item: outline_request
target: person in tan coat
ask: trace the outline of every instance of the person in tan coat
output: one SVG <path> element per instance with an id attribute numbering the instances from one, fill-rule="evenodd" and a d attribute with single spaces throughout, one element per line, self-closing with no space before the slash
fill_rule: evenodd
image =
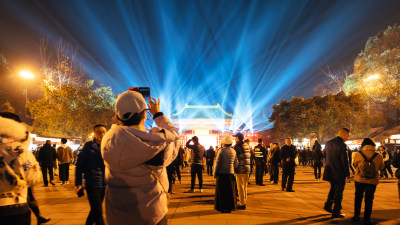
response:
<path id="1" fill-rule="evenodd" d="M 362 143 L 360 152 L 355 153 L 353 164 L 355 170 L 354 182 L 355 180 L 355 195 L 354 216 L 352 219 L 353 222 L 358 222 L 360 219 L 360 211 L 364 193 L 365 193 L 365 202 L 364 219 L 363 224 L 372 224 L 371 217 L 374 194 L 377 186 L 379 182 L 379 171 L 384 168 L 383 158 L 381 154 L 376 152 L 376 145 L 373 139 L 365 138 Z"/>
<path id="2" fill-rule="evenodd" d="M 67 145 L 67 140 L 66 138 L 62 138 L 61 141 L 61 146 L 57 148 L 57 158 L 59 162 L 59 177 L 62 182 L 61 186 L 62 185 L 69 184 L 69 166 L 72 161 L 73 157 L 73 153 L 71 148 L 68 146 Z"/>

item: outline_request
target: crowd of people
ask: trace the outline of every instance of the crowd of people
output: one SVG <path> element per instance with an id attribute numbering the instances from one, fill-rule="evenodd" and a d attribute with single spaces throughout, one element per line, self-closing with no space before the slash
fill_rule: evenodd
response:
<path id="1" fill-rule="evenodd" d="M 43 180 L 43 186 L 54 185 L 54 168 L 58 165 L 60 185 L 69 185 L 69 166 L 75 160 L 75 190 L 79 198 L 86 193 L 91 208 L 85 224 L 104 224 L 102 204 L 105 199 L 105 213 L 108 224 L 131 224 L 132 220 L 137 224 L 167 224 L 168 201 L 177 177 L 181 184 L 181 169 L 190 168 L 191 184 L 187 193 L 195 193 L 196 180 L 198 180 L 198 192 L 203 192 L 203 173 L 215 177 L 215 195 L 214 208 L 223 213 L 230 213 L 234 210 L 246 210 L 248 183 L 254 167 L 256 185 L 265 187 L 264 180 L 268 173 L 271 185 L 278 185 L 281 176 L 281 191 L 294 192 L 296 166 L 313 166 L 315 180 L 322 179 L 330 183 L 330 189 L 323 208 L 335 218 L 342 218 L 346 215 L 341 213 L 343 193 L 346 184 L 350 179 L 352 170 L 355 187 L 354 214 L 352 221 L 360 221 L 361 201 L 365 200 L 364 224 L 371 224 L 371 216 L 374 194 L 380 179 L 388 178 L 388 174 L 399 178 L 399 195 L 400 193 L 400 181 L 399 170 L 394 174 L 390 165 L 400 168 L 400 149 L 391 155 L 384 146 L 380 146 L 377 151 L 375 142 L 369 138 L 365 138 L 359 150 L 351 153 L 345 143 L 351 132 L 345 128 L 339 130 L 337 137 L 327 142 L 324 149 L 316 140 L 312 148 L 300 149 L 293 145 L 290 137 L 286 138 L 283 147 L 276 143 L 264 144 L 262 139 L 252 148 L 242 133 L 224 136 L 220 145 L 206 150 L 197 136 L 191 137 L 184 146 L 180 146 L 178 130 L 160 110 L 160 99 L 148 98 L 149 105 L 140 93 L 134 90 L 130 90 L 118 95 L 115 106 L 115 122 L 109 130 L 103 124 L 98 124 L 93 127 L 93 139 L 84 144 L 75 158 L 71 148 L 67 146 L 67 139 L 63 138 L 58 148 L 53 147 L 48 140 L 34 156 L 28 149 L 30 138 L 28 130 L 14 113 L 2 113 L 0 127 L 1 136 L 0 149 L 0 170 L 2 177 L 0 188 L 0 220 L 6 224 L 30 224 L 30 210 L 38 217 L 38 224 L 45 223 L 50 220 L 41 216 L 34 194 L 33 187 Z M 147 131 L 144 125 L 148 116 L 149 111 L 157 126 Z M 15 127 L 12 133 L 8 127 Z"/>

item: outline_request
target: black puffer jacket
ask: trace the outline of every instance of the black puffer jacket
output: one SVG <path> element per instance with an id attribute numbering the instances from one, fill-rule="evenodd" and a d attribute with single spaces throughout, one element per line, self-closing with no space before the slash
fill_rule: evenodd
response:
<path id="1" fill-rule="evenodd" d="M 100 146 L 92 141 L 88 141 L 84 146 L 81 152 L 78 156 L 76 164 L 75 177 L 75 186 L 82 185 L 82 173 L 84 174 L 85 182 L 87 187 L 97 187 L 101 188 L 105 187 L 105 167 L 103 159 L 101 153 Z"/>

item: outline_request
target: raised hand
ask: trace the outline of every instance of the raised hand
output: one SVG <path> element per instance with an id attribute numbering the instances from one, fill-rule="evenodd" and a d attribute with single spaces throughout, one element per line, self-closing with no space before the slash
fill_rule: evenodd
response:
<path id="1" fill-rule="evenodd" d="M 148 108 L 150 113 L 153 115 L 154 115 L 159 112 L 160 112 L 160 98 L 158 98 L 158 102 L 156 99 L 152 98 L 147 98 L 150 104 L 148 104 Z"/>

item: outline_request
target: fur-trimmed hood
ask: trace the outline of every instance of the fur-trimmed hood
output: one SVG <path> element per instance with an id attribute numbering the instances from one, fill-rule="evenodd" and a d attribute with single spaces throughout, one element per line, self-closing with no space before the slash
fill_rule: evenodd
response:
<path id="1" fill-rule="evenodd" d="M 0 195 L 6 195 L 11 197 L 4 198 L 0 198 L 0 206 L 5 206 L 17 204 L 23 204 L 27 202 L 27 188 L 38 183 L 40 180 L 40 170 L 39 165 L 33 155 L 28 149 L 31 140 L 29 134 L 25 125 L 11 119 L 0 117 L 0 176 L 7 179 L 0 179 Z"/>
<path id="2" fill-rule="evenodd" d="M 26 141 L 29 137 L 29 133 L 26 126 L 23 124 L 11 119 L 0 117 L 0 138 L 3 139 L 3 138 L 12 139 L 16 141 Z"/>

